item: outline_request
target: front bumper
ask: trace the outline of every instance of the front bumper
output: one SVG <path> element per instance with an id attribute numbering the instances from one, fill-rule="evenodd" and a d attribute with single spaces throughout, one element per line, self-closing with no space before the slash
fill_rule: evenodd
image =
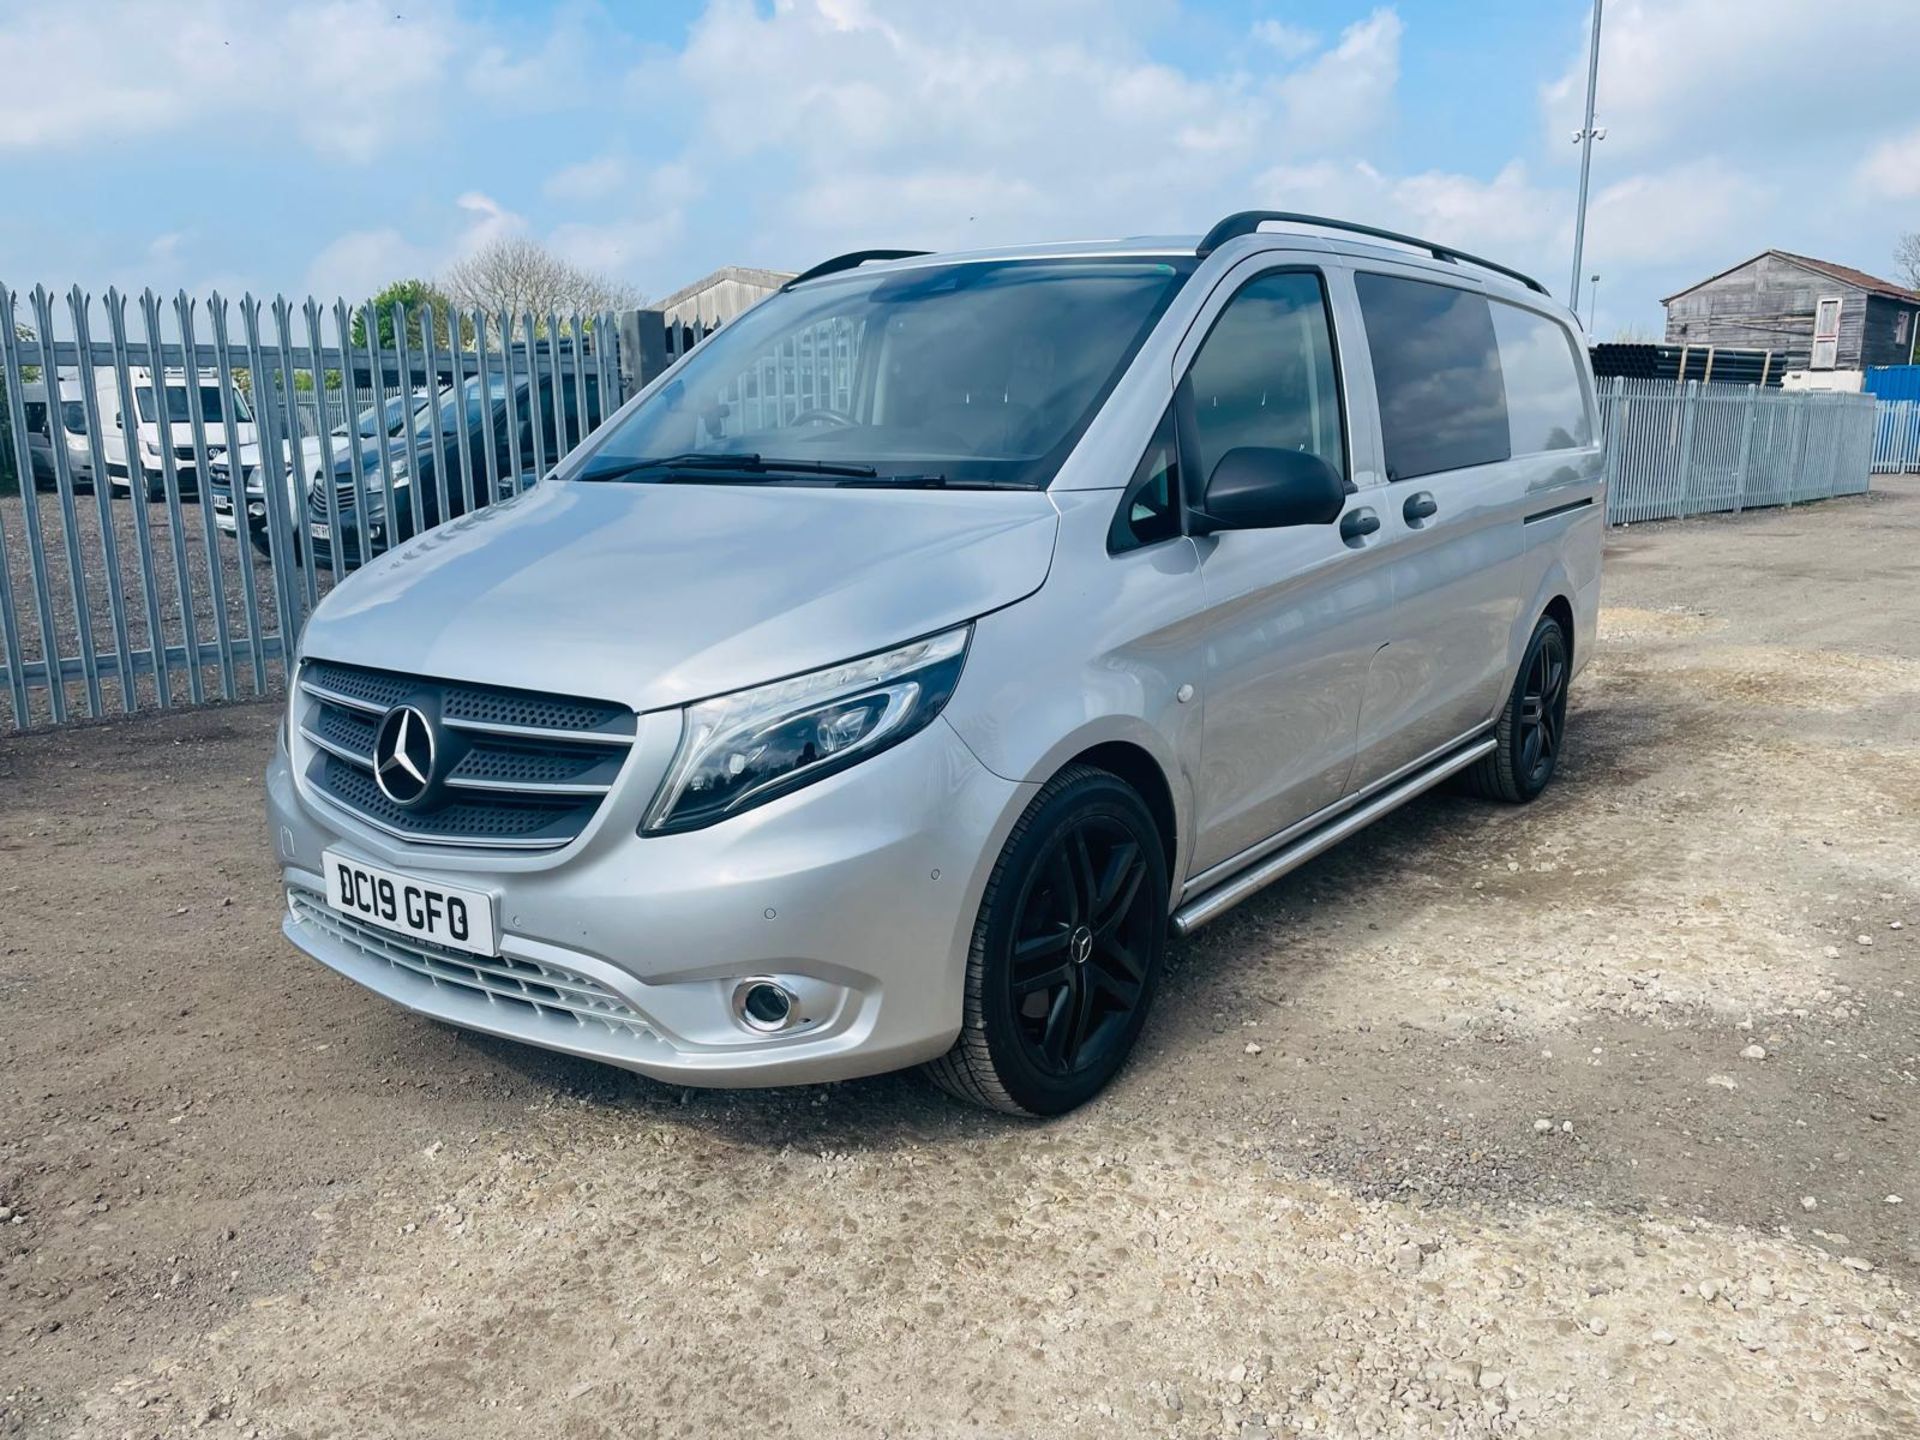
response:
<path id="1" fill-rule="evenodd" d="M 389 1000 L 450 1023 L 695 1086 L 749 1086 L 827 1081 L 896 1069 L 944 1054 L 961 1028 L 964 971 L 975 918 L 991 865 L 1035 786 L 1005 781 L 983 768 L 943 718 L 907 742 L 837 775 L 705 830 L 641 838 L 635 829 L 677 739 L 677 717 L 642 716 L 643 735 L 621 779 L 581 838 L 558 852 L 510 857 L 405 844 L 378 833 L 311 792 L 294 770 L 305 758 L 280 749 L 267 774 L 269 816 L 290 897 L 284 932 L 301 950 Z M 321 853 L 331 846 L 375 864 L 494 893 L 501 939 L 498 960 L 460 957 L 326 911 Z M 775 976 L 800 997 L 805 1023 L 777 1035 L 755 1033 L 734 1015 L 734 987 L 748 976 Z"/>

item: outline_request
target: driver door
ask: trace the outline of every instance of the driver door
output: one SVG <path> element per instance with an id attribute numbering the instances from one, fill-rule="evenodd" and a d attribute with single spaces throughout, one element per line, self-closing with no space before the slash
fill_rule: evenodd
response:
<path id="1" fill-rule="evenodd" d="M 1206 677 L 1195 868 L 1203 873 L 1340 799 L 1353 763 L 1359 714 L 1371 660 L 1389 637 L 1393 592 L 1373 534 L 1347 537 L 1338 523 L 1224 532 L 1197 538 L 1206 608 Z M 1353 486 L 1351 444 L 1326 274 L 1317 266 L 1276 267 L 1265 257 L 1221 285 L 1222 299 L 1196 321 L 1198 343 L 1178 380 L 1176 397 L 1189 502 L 1197 503 L 1211 470 L 1228 451 L 1243 445 L 1295 449 L 1317 454 Z M 1350 494 L 1347 514 L 1366 508 L 1364 492 Z"/>

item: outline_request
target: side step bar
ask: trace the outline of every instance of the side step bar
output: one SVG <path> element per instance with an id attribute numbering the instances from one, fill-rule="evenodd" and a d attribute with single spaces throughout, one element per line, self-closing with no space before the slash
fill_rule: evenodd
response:
<path id="1" fill-rule="evenodd" d="M 1171 918 L 1174 934 L 1186 937 L 1273 882 L 1412 799 L 1488 755 L 1497 747 L 1496 739 L 1490 734 L 1450 754 L 1344 815 L 1307 834 L 1247 870 L 1184 904 Z"/>

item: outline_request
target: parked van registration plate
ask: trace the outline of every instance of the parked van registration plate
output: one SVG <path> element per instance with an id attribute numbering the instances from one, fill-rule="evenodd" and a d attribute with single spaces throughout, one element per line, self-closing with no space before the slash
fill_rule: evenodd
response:
<path id="1" fill-rule="evenodd" d="M 347 916 L 409 936 L 478 955 L 498 954 L 492 896 L 484 892 L 440 884 L 366 864 L 330 850 L 323 855 L 328 905 Z"/>

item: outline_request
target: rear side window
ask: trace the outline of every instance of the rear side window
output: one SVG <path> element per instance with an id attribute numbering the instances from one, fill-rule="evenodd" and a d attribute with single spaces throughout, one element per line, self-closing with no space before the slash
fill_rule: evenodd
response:
<path id="1" fill-rule="evenodd" d="M 1494 301 L 1491 308 L 1505 390 L 1511 454 L 1524 455 L 1586 446 L 1592 443 L 1592 428 L 1576 363 L 1572 337 L 1563 325 L 1520 307 Z"/>
<path id="2" fill-rule="evenodd" d="M 1388 479 L 1400 480 L 1506 460 L 1512 452 L 1500 354 L 1489 301 L 1483 296 L 1449 286 L 1363 272 L 1354 277 L 1367 332 L 1380 409 Z"/>
<path id="3" fill-rule="evenodd" d="M 1236 293 L 1218 317 L 1183 381 L 1181 398 L 1196 470 L 1186 481 L 1197 492 L 1227 451 L 1247 446 L 1294 449 L 1318 455 L 1344 477 L 1347 473 L 1339 393 L 1327 307 L 1319 274 L 1310 272 L 1277 272 L 1257 277 Z"/>
<path id="4" fill-rule="evenodd" d="M 24 416 L 28 433 L 43 435 L 48 434 L 48 408 L 44 402 L 30 401 L 24 403 Z"/>

